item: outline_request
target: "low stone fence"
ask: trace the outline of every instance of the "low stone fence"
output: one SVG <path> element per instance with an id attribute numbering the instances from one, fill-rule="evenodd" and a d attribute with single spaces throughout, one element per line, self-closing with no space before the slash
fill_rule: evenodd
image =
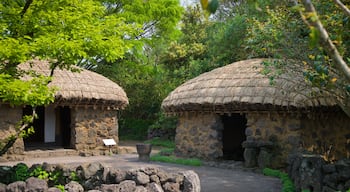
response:
<path id="1" fill-rule="evenodd" d="M 336 192 L 340 191 L 344 192 L 350 189 L 350 159 L 346 159 L 340 160 L 331 164 L 325 162 L 321 156 L 317 155 L 295 154 L 291 155 L 288 161 L 289 164 L 288 169 L 288 173 L 291 178 L 294 182 L 297 191 L 307 190 L 311 191 L 326 192 Z"/>
<path id="2" fill-rule="evenodd" d="M 43 163 L 43 165 L 33 165 L 29 170 L 32 170 L 39 166 L 42 166 L 42 169 L 50 173 L 60 173 L 60 178 L 56 178 L 56 184 L 52 183 L 53 181 L 49 179 L 44 180 L 32 177 L 27 178 L 25 181 L 18 181 L 5 185 L 0 183 L 0 191 L 13 192 L 37 191 L 60 192 L 60 189 L 57 188 L 57 181 L 67 192 L 82 192 L 86 191 L 93 192 L 105 191 L 142 192 L 178 192 L 182 191 L 187 192 L 200 192 L 200 183 L 198 175 L 193 171 L 187 171 L 176 173 L 170 173 L 157 168 L 143 168 L 132 170 L 123 170 L 106 167 L 99 163 L 84 164 L 74 168 L 64 165 L 52 165 Z M 5 181 L 12 168 L 3 165 L 0 169 L 0 181 Z"/>

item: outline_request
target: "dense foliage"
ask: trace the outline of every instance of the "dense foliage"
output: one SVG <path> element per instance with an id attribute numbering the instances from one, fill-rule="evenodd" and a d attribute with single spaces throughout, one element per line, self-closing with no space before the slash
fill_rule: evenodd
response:
<path id="1" fill-rule="evenodd" d="M 202 73 L 233 62 L 249 58 L 264 57 L 298 61 L 296 65 L 286 62 L 270 64 L 279 69 L 277 74 L 268 74 L 272 77 L 287 72 L 285 66 L 304 73 L 305 80 L 326 91 L 333 93 L 345 111 L 350 93 L 349 81 L 344 76 L 341 70 L 335 66 L 334 58 L 319 40 L 320 33 L 317 28 L 307 24 L 319 19 L 330 34 L 330 39 L 344 60 L 348 62 L 350 41 L 349 30 L 349 15 L 332 1 L 313 1 L 317 13 L 306 12 L 303 1 L 235 0 L 210 1 L 202 0 L 183 9 L 177 0 L 138 0 L 134 1 L 122 0 L 93 0 L 81 1 L 75 0 L 43 1 L 21 0 L 12 1 L 8 0 L 0 2 L 0 80 L 5 86 L 0 87 L 1 99 L 4 101 L 9 98 L 18 100 L 6 102 L 18 105 L 46 105 L 52 101 L 53 90 L 45 90 L 42 85 L 46 85 L 49 79 L 34 77 L 29 86 L 18 80 L 21 74 L 15 70 L 17 64 L 33 59 L 49 59 L 53 70 L 57 67 L 70 68 L 71 65 L 78 65 L 95 71 L 113 80 L 123 87 L 127 93 L 130 101 L 130 106 L 120 114 L 120 135 L 137 135 L 138 139 L 145 137 L 149 126 L 163 127 L 162 123 L 172 122 L 173 126 L 163 125 L 174 128 L 176 122 L 164 120 L 164 116 L 160 111 L 161 102 L 171 91 L 185 81 Z M 34 93 L 33 97 L 22 93 Z M 208 17 L 207 12 L 215 13 Z M 344 1 L 345 6 L 350 2 Z M 17 94 L 14 87 L 18 87 Z"/>

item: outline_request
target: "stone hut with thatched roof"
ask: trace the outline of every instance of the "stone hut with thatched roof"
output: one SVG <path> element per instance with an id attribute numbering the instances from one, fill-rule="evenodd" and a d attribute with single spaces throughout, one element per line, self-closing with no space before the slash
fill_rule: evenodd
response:
<path id="1" fill-rule="evenodd" d="M 247 166 L 270 166 L 271 161 L 276 166 L 284 166 L 287 161 L 287 156 L 293 152 L 308 151 L 322 155 L 329 159 L 338 159 L 350 156 L 350 118 L 342 112 L 330 95 L 310 86 L 304 79 L 303 74 L 298 72 L 285 74 L 276 77 L 272 83 L 270 78 L 262 74 L 264 59 L 252 59 L 234 63 L 208 72 L 186 82 L 174 90 L 163 100 L 162 109 L 169 115 L 177 115 L 179 119 L 177 127 L 175 140 L 176 146 L 175 152 L 179 155 L 189 157 L 197 157 L 207 159 L 222 159 L 244 160 Z"/>
<path id="2" fill-rule="evenodd" d="M 79 69 L 80 73 L 57 68 L 54 72 L 52 81 L 48 86 L 54 86 L 58 89 L 56 93 L 54 103 L 48 106 L 37 107 L 36 111 L 39 117 L 34 122 L 35 133 L 26 139 L 18 139 L 15 144 L 8 152 L 8 157 L 23 158 L 20 156 L 25 150 L 39 147 L 42 149 L 49 149 L 59 147 L 74 149 L 79 152 L 85 154 L 99 154 L 109 152 L 109 149 L 104 144 L 103 139 L 113 139 L 118 145 L 118 120 L 117 113 L 128 105 L 128 99 L 126 94 L 120 86 L 108 79 L 96 73 L 83 69 Z M 12 107 L 3 103 L 0 108 L 0 136 L 3 138 L 14 130 L 15 125 L 26 113 L 31 112 L 31 108 L 26 106 L 20 107 Z M 51 71 L 48 62 L 35 60 L 18 66 L 24 70 L 34 70 L 35 72 L 49 76 Z M 117 150 L 117 144 L 113 149 Z"/>

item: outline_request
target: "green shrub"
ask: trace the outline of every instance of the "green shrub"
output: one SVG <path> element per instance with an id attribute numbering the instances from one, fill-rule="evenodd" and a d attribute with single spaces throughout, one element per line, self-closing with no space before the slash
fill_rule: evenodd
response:
<path id="1" fill-rule="evenodd" d="M 65 190 L 64 185 L 60 184 L 54 186 L 59 189 L 61 192 L 65 192 Z"/>
<path id="2" fill-rule="evenodd" d="M 156 115 L 158 115 L 158 119 L 151 125 L 150 124 L 149 129 L 176 129 L 177 123 L 178 118 L 174 116 L 166 116 L 164 113 L 160 112 Z"/>
<path id="3" fill-rule="evenodd" d="M 195 166 L 201 166 L 202 164 L 201 160 L 200 160 L 196 158 L 180 158 L 173 156 L 163 156 L 158 154 L 156 155 L 151 156 L 150 160 L 153 161 L 163 162 L 167 163 L 171 163 L 184 165 Z"/>
<path id="4" fill-rule="evenodd" d="M 49 173 L 47 171 L 43 170 L 42 166 L 38 166 L 30 172 L 30 176 L 37 177 L 37 178 L 45 180 L 49 178 Z"/>
<path id="5" fill-rule="evenodd" d="M 174 141 L 169 140 L 165 140 L 158 138 L 153 138 L 153 139 L 146 141 L 145 142 L 145 143 L 149 143 L 153 145 L 153 146 L 157 146 L 169 148 L 175 148 L 175 144 Z"/>
<path id="6" fill-rule="evenodd" d="M 154 122 L 150 120 L 138 119 L 134 119 L 130 118 L 128 119 L 122 119 L 119 121 L 120 125 L 119 132 L 119 136 L 121 140 L 143 140 L 147 138 L 148 131 L 148 127 Z"/>
<path id="7" fill-rule="evenodd" d="M 263 174 L 269 176 L 277 177 L 281 179 L 283 185 L 282 188 L 282 192 L 295 192 L 295 188 L 293 182 L 288 175 L 288 174 L 281 171 L 268 168 L 264 168 L 263 170 Z"/>
<path id="8" fill-rule="evenodd" d="M 166 156 L 170 156 L 174 154 L 174 148 L 163 148 L 165 149 L 161 149 L 159 153 L 159 155 Z"/>
<path id="9" fill-rule="evenodd" d="M 29 169 L 27 165 L 23 163 L 20 163 L 15 166 L 14 165 L 14 170 L 13 181 L 25 181 L 29 176 L 29 171 L 28 171 Z"/>

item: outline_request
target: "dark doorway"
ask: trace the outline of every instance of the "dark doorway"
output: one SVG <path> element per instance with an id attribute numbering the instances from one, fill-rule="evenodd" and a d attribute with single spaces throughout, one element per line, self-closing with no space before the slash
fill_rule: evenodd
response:
<path id="1" fill-rule="evenodd" d="M 33 125 L 35 133 L 31 134 L 29 137 L 25 138 L 24 139 L 24 143 L 26 148 L 31 146 L 38 145 L 44 143 L 44 128 L 45 112 L 44 107 L 36 107 L 35 111 L 36 111 L 38 118 L 35 119 L 32 125 Z M 33 107 L 27 106 L 23 109 L 23 116 L 28 115 L 32 115 L 32 108 Z"/>
<path id="2" fill-rule="evenodd" d="M 57 107 L 52 111 L 53 115 L 48 122 L 52 122 L 52 124 L 48 126 L 53 126 L 53 130 L 45 130 L 45 121 L 49 117 L 45 117 L 45 111 L 50 114 L 49 110 L 44 107 L 36 107 L 36 111 L 38 118 L 34 120 L 33 125 L 35 133 L 26 138 L 24 138 L 24 142 L 25 150 L 34 150 L 38 149 L 45 150 L 49 149 L 70 148 L 71 146 L 71 126 L 70 128 L 71 120 L 71 111 L 69 107 Z M 52 131 L 54 135 L 53 142 L 45 142 L 45 131 Z M 32 107 L 25 107 L 23 110 L 23 115 L 32 115 Z"/>
<path id="3" fill-rule="evenodd" d="M 69 148 L 71 147 L 70 143 L 71 145 L 70 139 L 71 141 L 71 112 L 70 108 L 65 106 L 66 107 L 60 107 L 58 108 L 59 112 L 58 116 L 60 117 L 56 119 L 58 119 L 59 120 L 57 128 L 59 129 L 57 130 L 56 131 L 56 141 L 60 143 L 64 148 Z"/>
<path id="4" fill-rule="evenodd" d="M 236 114 L 232 114 L 231 116 L 226 115 L 222 116 L 222 121 L 224 126 L 223 135 L 223 158 L 227 160 L 231 160 L 242 161 L 244 160 L 243 155 L 244 150 L 242 146 L 242 143 L 245 139 L 245 132 L 247 121 L 245 117 L 245 115 Z"/>

